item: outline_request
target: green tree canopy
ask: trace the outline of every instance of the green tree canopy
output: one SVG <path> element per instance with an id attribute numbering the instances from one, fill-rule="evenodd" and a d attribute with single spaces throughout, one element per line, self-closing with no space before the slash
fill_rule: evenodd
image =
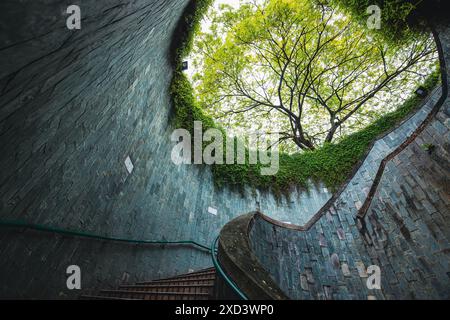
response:
<path id="1" fill-rule="evenodd" d="M 421 33 L 430 29 L 430 23 L 440 19 L 447 15 L 446 5 L 448 0 L 326 0 L 333 4 L 337 5 L 351 15 L 364 26 L 368 15 L 367 8 L 372 5 L 378 6 L 382 12 L 381 19 L 381 28 L 376 32 L 384 38 L 384 39 L 392 44 L 400 42 L 404 43 L 409 41 Z"/>
<path id="2" fill-rule="evenodd" d="M 279 132 L 287 150 L 295 146 L 300 149 L 311 150 L 324 143 L 363 127 L 388 110 L 379 106 L 393 98 L 401 96 L 432 71 L 432 66 L 436 61 L 436 52 L 433 41 L 428 35 L 418 36 L 406 46 L 400 47 L 390 45 L 372 34 L 333 7 L 311 0 L 274 0 L 258 1 L 244 2 L 237 10 L 229 6 L 222 6 L 220 11 L 212 11 L 209 30 L 204 30 L 197 35 L 193 54 L 197 71 L 193 78 L 200 103 L 207 112 L 227 126 L 239 127 L 243 130 L 263 130 L 267 132 Z"/>

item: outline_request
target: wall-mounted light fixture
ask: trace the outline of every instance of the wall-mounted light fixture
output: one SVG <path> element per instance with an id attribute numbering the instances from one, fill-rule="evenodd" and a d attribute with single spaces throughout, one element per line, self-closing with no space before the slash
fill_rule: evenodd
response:
<path id="1" fill-rule="evenodd" d="M 426 90 L 425 88 L 421 86 L 419 87 L 415 90 L 415 94 L 421 98 L 425 98 L 428 94 L 427 88 Z"/>

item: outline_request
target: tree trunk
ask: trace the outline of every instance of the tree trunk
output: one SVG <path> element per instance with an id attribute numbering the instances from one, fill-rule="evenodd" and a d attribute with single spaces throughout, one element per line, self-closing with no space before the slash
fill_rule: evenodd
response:
<path id="1" fill-rule="evenodd" d="M 325 139 L 325 142 L 331 142 L 333 139 L 334 135 L 336 132 L 339 126 L 334 124 L 330 129 Z"/>
<path id="2" fill-rule="evenodd" d="M 293 139 L 293 140 L 300 149 L 305 150 L 311 150 L 309 151 L 315 150 L 315 147 L 312 142 L 306 139 L 296 138 Z"/>

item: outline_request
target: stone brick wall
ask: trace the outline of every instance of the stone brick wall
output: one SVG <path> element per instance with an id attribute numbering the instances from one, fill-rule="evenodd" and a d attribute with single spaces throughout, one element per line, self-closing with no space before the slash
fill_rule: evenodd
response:
<path id="1" fill-rule="evenodd" d="M 359 170 L 332 204 L 307 231 L 287 229 L 270 223 L 257 215 L 250 236 L 251 246 L 258 259 L 286 294 L 295 299 L 450 299 L 450 166 L 449 162 L 450 144 L 450 104 L 447 87 L 444 92 L 446 99 L 437 113 L 412 142 L 391 160 L 387 164 L 367 213 L 363 219 L 357 219 L 359 211 L 372 185 L 381 160 L 389 154 L 417 129 L 431 111 L 441 95 L 441 91 L 435 91 L 418 113 L 390 134 L 376 143 Z M 438 27 L 439 36 L 443 51 L 441 57 L 445 63 L 445 74 L 450 76 L 450 23 Z M 381 271 L 381 290 L 369 289 L 367 285 L 367 268 L 371 265 L 379 266 Z"/>
<path id="2" fill-rule="evenodd" d="M 173 31 L 188 0 L 107 0 L 59 1 L 29 0 L 25 1 L 1 1 L 0 6 L 0 164 L 0 219 L 18 219 L 112 236 L 159 240 L 195 240 L 209 245 L 225 223 L 241 214 L 258 209 L 280 221 L 303 224 L 330 198 L 330 193 L 317 185 L 310 193 L 300 192 L 279 203 L 269 194 L 249 191 L 243 196 L 229 189 L 215 190 L 209 168 L 201 166 L 174 166 L 170 160 L 171 109 L 168 88 L 172 73 L 168 55 Z M 444 159 L 448 157 L 448 120 L 443 114 L 415 143 L 387 166 L 394 175 L 386 174 L 366 219 L 370 242 L 377 243 L 383 240 L 376 238 L 378 221 L 386 228 L 388 245 L 378 249 L 365 240 L 354 223 L 354 213 L 371 184 L 380 155 L 389 152 L 405 139 L 432 109 L 427 105 L 402 129 L 374 147 L 379 151 L 368 158 L 349 185 L 353 187 L 310 232 L 299 234 L 261 222 L 255 224 L 253 245 L 261 260 L 287 293 L 296 298 L 376 296 L 380 298 L 420 296 L 441 297 L 448 293 L 448 234 L 448 188 L 444 189 L 448 172 Z M 82 290 L 113 287 L 118 284 L 174 275 L 211 265 L 209 254 L 184 246 L 147 246 L 122 244 L 41 233 L 33 231 L 1 228 L 0 233 L 0 298 L 71 298 L 81 293 L 66 289 L 66 268 L 73 263 L 82 267 Z M 381 264 L 385 291 L 372 293 L 364 290 L 364 278 L 360 278 L 356 268 L 376 262 Z M 70 31 L 65 27 L 66 9 L 69 4 L 79 4 L 82 12 L 82 30 Z M 420 148 L 421 140 L 439 147 L 429 156 Z M 130 174 L 124 164 L 129 156 L 134 167 Z M 407 263 L 413 266 L 402 274 L 397 273 Z M 217 208 L 217 216 L 209 212 L 208 207 Z M 397 176 L 396 184 L 387 180 Z M 347 204 L 348 209 L 336 210 Z"/>
<path id="3" fill-rule="evenodd" d="M 175 166 L 170 160 L 171 109 L 168 88 L 173 73 L 169 60 L 169 49 L 173 31 L 188 0 L 111 0 L 55 1 L 0 1 L 0 145 L 0 197 L 1 219 L 15 219 L 112 236 L 154 240 L 195 240 L 209 245 L 224 224 L 234 217 L 259 208 L 278 220 L 301 224 L 308 220 L 330 197 L 330 193 L 319 186 L 308 193 L 293 194 L 290 202 L 277 203 L 272 195 L 247 192 L 245 196 L 228 189 L 215 190 L 209 169 L 205 167 Z M 32 231 L 0 228 L 0 298 L 61 298 L 77 296 L 80 292 L 66 290 L 66 267 L 74 263 L 82 268 L 82 289 L 114 287 L 119 283 L 159 278 L 211 266 L 209 254 L 191 248 L 129 245 L 39 233 Z M 81 30 L 70 31 L 66 27 L 66 8 L 72 4 L 79 4 L 82 17 Z M 124 164 L 129 156 L 134 166 L 131 175 Z M 217 216 L 208 212 L 208 207 L 217 208 Z"/>

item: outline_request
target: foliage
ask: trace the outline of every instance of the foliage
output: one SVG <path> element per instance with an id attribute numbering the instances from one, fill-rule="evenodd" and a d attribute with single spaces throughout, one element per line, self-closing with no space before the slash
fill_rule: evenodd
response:
<path id="1" fill-rule="evenodd" d="M 191 83 L 182 71 L 182 64 L 183 60 L 189 53 L 192 49 L 194 36 L 199 30 L 202 18 L 214 0 L 196 0 L 190 2 L 183 15 L 183 17 L 175 32 L 173 47 L 173 51 L 175 51 L 174 59 L 175 69 L 170 88 L 173 103 L 175 112 L 175 126 L 178 128 L 184 128 L 188 130 L 192 133 L 194 121 L 202 121 L 204 130 L 209 128 L 216 127 L 212 118 L 205 115 L 199 106 L 194 95 Z"/>
<path id="2" fill-rule="evenodd" d="M 426 151 L 431 154 L 431 152 L 435 149 L 435 145 L 434 145 L 430 143 L 425 143 L 427 144 L 422 144 L 421 147 L 424 151 Z"/>
<path id="3" fill-rule="evenodd" d="M 405 101 L 401 106 L 394 111 L 383 116 L 365 128 L 344 138 L 336 143 L 328 143 L 316 150 L 294 154 L 280 154 L 280 169 L 277 175 L 270 177 L 258 175 L 257 167 L 251 166 L 238 166 L 218 165 L 214 167 L 215 178 L 218 185 L 227 184 L 242 187 L 248 183 L 257 188 L 286 192 L 293 186 L 307 186 L 309 180 L 323 182 L 330 190 L 335 190 L 349 175 L 353 168 L 364 155 L 371 143 L 384 133 L 396 125 L 416 108 L 423 99 L 413 96 Z M 433 89 L 439 81 L 437 70 L 425 81 L 424 88 Z"/>
<path id="4" fill-rule="evenodd" d="M 376 5 L 380 7 L 381 11 L 381 29 L 374 31 L 381 36 L 392 45 L 408 42 L 419 34 L 428 30 L 427 19 L 432 16 L 437 18 L 441 9 L 443 10 L 442 14 L 445 14 L 444 5 L 440 0 L 328 0 L 339 6 L 348 12 L 365 27 L 368 15 L 367 8 L 372 5 Z"/>
<path id="5" fill-rule="evenodd" d="M 337 188 L 348 176 L 355 165 L 365 153 L 372 141 L 397 124 L 416 108 L 422 102 L 419 97 L 414 96 L 410 98 L 393 112 L 387 114 L 362 130 L 350 135 L 335 143 L 329 143 L 313 151 L 292 154 L 280 153 L 280 168 L 276 176 L 261 176 L 259 172 L 259 165 L 251 165 L 247 163 L 243 165 L 212 165 L 215 184 L 219 186 L 227 185 L 241 190 L 247 186 L 262 189 L 270 189 L 276 194 L 287 193 L 291 187 L 307 187 L 310 181 L 320 181 L 333 190 Z M 174 124 L 179 128 L 185 128 L 192 132 L 193 128 L 193 121 L 202 121 L 204 130 L 213 127 L 218 127 L 210 116 L 206 115 L 196 100 L 191 83 L 181 71 L 181 63 L 183 58 L 189 51 L 192 44 L 193 30 L 198 30 L 201 16 L 206 10 L 212 0 L 201 0 L 196 2 L 195 10 L 187 13 L 185 23 L 190 26 L 178 35 L 178 49 L 175 62 L 176 66 L 171 86 L 171 92 L 176 115 Z M 440 79 L 437 70 L 428 78 L 423 86 L 428 89 L 434 88 Z M 224 136 L 226 131 L 222 130 Z"/>
<path id="6" fill-rule="evenodd" d="M 215 14 L 209 31 L 198 33 L 194 48 L 194 56 L 196 63 L 196 91 L 201 107 L 229 129 L 250 131 L 279 132 L 283 146 L 287 143 L 291 150 L 313 150 L 324 142 L 329 142 L 363 127 L 385 112 L 380 105 L 412 88 L 420 78 L 415 77 L 421 73 L 427 74 L 429 65 L 436 60 L 434 42 L 428 35 L 418 37 L 408 45 L 397 47 L 386 45 L 382 40 L 371 37 L 367 32 L 330 6 L 316 5 L 312 0 L 269 0 L 261 2 L 242 3 L 239 9 L 228 7 Z M 410 77 L 408 73 L 414 73 L 414 78 Z M 379 103 L 381 97 L 386 100 Z"/>
<path id="7" fill-rule="evenodd" d="M 215 0 L 193 0 L 195 1 L 190 1 L 183 14 L 182 20 L 178 24 L 175 31 L 171 46 L 171 52 L 174 52 L 173 59 L 176 69 L 176 71 L 181 71 L 182 59 L 187 56 L 192 49 L 195 34 L 197 34 L 200 28 L 202 18 Z"/>

